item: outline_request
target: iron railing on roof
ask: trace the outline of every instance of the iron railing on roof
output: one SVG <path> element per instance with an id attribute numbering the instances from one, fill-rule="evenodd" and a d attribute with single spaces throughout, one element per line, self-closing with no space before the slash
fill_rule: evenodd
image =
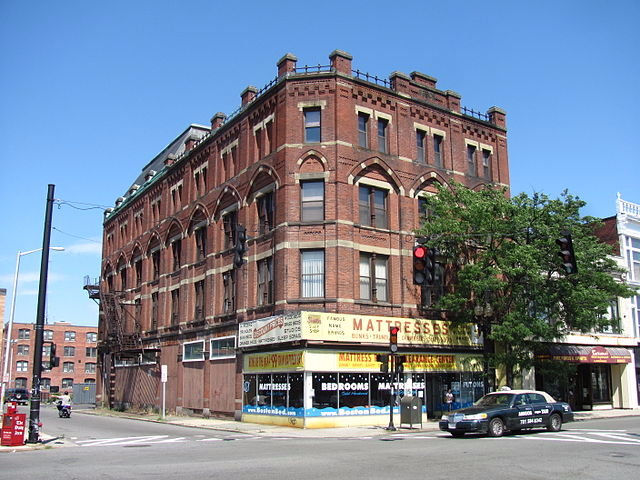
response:
<path id="1" fill-rule="evenodd" d="M 331 65 L 323 65 L 317 64 L 319 65 L 305 65 L 301 67 L 296 67 L 293 71 L 297 74 L 319 73 L 326 72 L 331 72 L 332 70 Z"/>
<path id="2" fill-rule="evenodd" d="M 462 106 L 461 109 L 461 113 L 465 115 L 474 117 L 488 122 L 492 120 L 491 119 L 489 115 L 485 113 L 478 111 Z"/>
<path id="3" fill-rule="evenodd" d="M 362 72 L 358 70 L 352 70 L 352 74 L 357 78 L 388 88 L 391 88 L 391 81 L 387 79 L 377 77 L 366 72 Z"/>

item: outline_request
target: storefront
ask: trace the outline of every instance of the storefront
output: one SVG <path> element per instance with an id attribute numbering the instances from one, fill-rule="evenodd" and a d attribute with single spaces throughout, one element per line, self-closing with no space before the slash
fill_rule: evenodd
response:
<path id="1" fill-rule="evenodd" d="M 353 425 L 383 425 L 389 421 L 391 404 L 395 413 L 400 413 L 400 399 L 408 395 L 419 397 L 424 417 L 437 417 L 445 410 L 444 393 L 450 388 L 454 396 L 453 408 L 468 406 L 483 394 L 483 387 L 478 340 L 469 326 L 454 328 L 449 322 L 419 319 L 404 319 L 355 315 L 341 315 L 311 312 L 300 312 L 286 317 L 275 317 L 246 323 L 240 326 L 239 346 L 247 350 L 257 345 L 275 347 L 272 351 L 247 351 L 243 357 L 243 421 L 288 425 L 297 427 L 316 428 Z M 398 340 L 405 360 L 403 373 L 382 373 L 377 354 L 387 353 L 389 325 L 397 325 L 402 328 Z M 292 341 L 306 340 L 304 348 L 278 350 L 278 346 L 285 346 Z M 346 345 L 325 347 L 319 341 L 334 342 L 338 336 Z"/>
<path id="2" fill-rule="evenodd" d="M 550 360 L 557 362 L 559 369 L 563 369 L 563 375 L 552 374 L 542 365 L 537 370 L 536 387 L 549 392 L 557 399 L 567 401 L 574 410 L 586 410 L 620 408 L 632 408 L 638 404 L 633 398 L 634 391 L 632 386 L 635 382 L 635 376 L 632 351 L 621 347 L 570 345 L 555 345 L 547 347 L 546 351 L 537 355 L 537 359 L 542 362 Z"/>

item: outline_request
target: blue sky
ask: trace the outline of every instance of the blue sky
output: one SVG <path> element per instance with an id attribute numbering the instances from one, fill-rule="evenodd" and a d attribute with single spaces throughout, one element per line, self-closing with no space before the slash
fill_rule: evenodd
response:
<path id="1" fill-rule="evenodd" d="M 215 112 L 232 113 L 239 105 L 241 92 L 247 85 L 261 87 L 276 76 L 276 62 L 288 51 L 298 56 L 298 64 L 328 64 L 328 55 L 337 48 L 353 54 L 353 67 L 384 78 L 394 71 L 425 73 L 438 78 L 438 88 L 460 92 L 463 105 L 483 112 L 495 105 L 507 110 L 512 193 L 541 191 L 555 197 L 566 188 L 589 203 L 583 213 L 603 217 L 614 214 L 617 191 L 628 201 L 640 203 L 637 186 L 638 137 L 634 120 L 640 111 L 640 3 L 634 0 L 500 1 L 332 1 L 315 2 L 250 0 L 241 2 L 136 0 L 86 1 L 0 0 L 0 199 L 4 207 L 0 216 L 0 288 L 7 288 L 6 322 L 8 315 L 17 252 L 41 248 L 48 183 L 56 184 L 55 198 L 68 202 L 54 209 L 51 245 L 67 248 L 50 254 L 47 322 L 64 321 L 84 325 L 97 325 L 97 308 L 82 290 L 84 275 L 99 276 L 102 210 L 125 192 L 145 164 L 191 123 L 207 124 Z M 40 260 L 40 253 L 22 256 L 15 322 L 35 321 Z"/>

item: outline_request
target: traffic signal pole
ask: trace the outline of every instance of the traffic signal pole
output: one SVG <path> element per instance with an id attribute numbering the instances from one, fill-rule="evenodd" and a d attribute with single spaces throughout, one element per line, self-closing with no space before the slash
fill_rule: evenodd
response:
<path id="1" fill-rule="evenodd" d="M 35 337 L 31 399 L 30 405 L 29 432 L 27 443 L 39 443 L 41 388 L 42 358 L 43 340 L 44 321 L 46 301 L 46 296 L 50 243 L 51 227 L 55 185 L 49 184 L 48 190 L 44 228 L 43 243 L 41 260 L 39 289 L 36 320 L 35 327 Z"/>
<path id="2" fill-rule="evenodd" d="M 394 400 L 395 394 L 394 381 L 396 376 L 395 371 L 395 353 L 392 352 L 389 356 L 389 365 L 391 382 L 390 387 L 390 397 L 389 401 L 390 413 L 389 424 L 386 430 L 393 431 L 397 430 L 394 424 Z"/>

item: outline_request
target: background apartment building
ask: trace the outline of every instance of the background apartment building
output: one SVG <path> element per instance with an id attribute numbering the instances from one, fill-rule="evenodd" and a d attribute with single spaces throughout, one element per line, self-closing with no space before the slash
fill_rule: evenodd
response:
<path id="1" fill-rule="evenodd" d="M 430 307 L 438 288 L 421 290 L 411 282 L 414 233 L 424 215 L 427 196 L 454 180 L 474 189 L 487 184 L 509 187 L 505 112 L 494 106 L 484 114 L 461 107 L 459 93 L 437 88 L 435 78 L 415 71 L 408 75 L 396 71 L 385 80 L 353 69 L 351 55 L 333 51 L 326 66 L 298 67 L 295 55 L 287 54 L 278 63 L 277 77 L 261 90 L 251 86 L 242 91 L 240 109 L 228 116 L 217 112 L 209 126 L 191 125 L 145 167 L 130 189 L 105 214 L 101 282 L 86 289 L 101 303 L 98 398 L 108 405 L 159 407 L 162 365 L 166 365 L 167 406 L 170 410 L 226 415 L 297 426 L 326 426 L 358 422 L 385 423 L 389 409 L 389 391 L 392 387 L 420 397 L 429 416 L 440 411 L 443 391 L 456 387 L 460 406 L 473 401 L 482 391 L 478 342 L 471 327 L 455 329 Z M 407 359 L 402 379 L 382 373 L 375 354 L 388 350 L 389 325 L 401 325 L 399 344 Z"/>
<path id="2" fill-rule="evenodd" d="M 43 367 L 41 382 L 43 393 L 55 393 L 67 389 L 71 390 L 74 384 L 83 383 L 95 383 L 97 367 L 97 327 L 72 325 L 65 322 L 56 322 L 52 325 L 45 325 L 43 332 Z M 35 340 L 35 329 L 33 323 L 14 323 L 10 340 L 9 359 L 9 381 L 7 388 L 21 387 L 31 390 L 33 371 L 33 360 Z M 52 347 L 55 343 L 55 356 L 59 357 L 59 366 L 51 367 Z"/>

